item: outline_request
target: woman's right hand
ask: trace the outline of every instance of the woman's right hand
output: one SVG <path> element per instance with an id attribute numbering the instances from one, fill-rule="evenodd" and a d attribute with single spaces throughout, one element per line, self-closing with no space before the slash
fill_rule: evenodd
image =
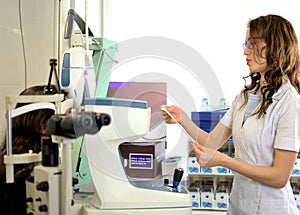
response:
<path id="1" fill-rule="evenodd" d="M 162 106 L 161 107 L 161 112 L 163 120 L 168 124 L 172 124 L 176 123 L 172 117 L 165 111 L 164 112 L 164 108 L 173 116 L 178 123 L 181 123 L 182 121 L 182 114 L 183 114 L 180 108 L 174 105 L 169 106 L 165 105 L 164 105 Z"/>

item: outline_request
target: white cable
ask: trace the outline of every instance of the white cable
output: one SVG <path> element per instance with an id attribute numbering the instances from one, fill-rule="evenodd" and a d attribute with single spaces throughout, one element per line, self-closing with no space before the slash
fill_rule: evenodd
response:
<path id="1" fill-rule="evenodd" d="M 86 42 L 86 50 L 88 56 L 89 50 L 89 36 L 88 21 L 88 0 L 85 0 L 85 20 L 86 24 L 85 26 Z"/>

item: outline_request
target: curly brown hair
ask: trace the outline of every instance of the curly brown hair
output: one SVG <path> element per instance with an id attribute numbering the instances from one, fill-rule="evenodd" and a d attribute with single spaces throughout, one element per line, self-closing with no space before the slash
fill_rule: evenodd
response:
<path id="1" fill-rule="evenodd" d="M 41 150 L 41 142 L 42 132 L 46 127 L 47 120 L 54 114 L 54 110 L 48 109 L 40 109 L 23 114 L 12 119 L 12 142 L 13 154 L 17 154 L 26 153 L 31 150 L 35 153 L 39 153 Z M 15 180 L 23 180 L 27 178 L 33 170 L 34 164 L 19 164 L 14 166 L 15 176 Z M 1 144 L 0 159 L 0 181 L 5 180 L 5 173 L 4 156 L 6 153 L 6 136 Z M 50 94 L 45 92 L 46 86 L 34 86 L 24 90 L 20 95 L 41 95 Z M 54 94 L 58 92 L 56 88 L 53 85 L 51 94 Z M 16 108 L 26 105 L 25 103 L 17 103 Z"/>
<path id="2" fill-rule="evenodd" d="M 266 69 L 261 73 L 253 73 L 243 79 L 250 77 L 252 82 L 248 85 L 245 84 L 245 87 L 243 93 L 245 100 L 244 106 L 248 100 L 248 92 L 252 90 L 256 90 L 260 88 L 260 83 L 259 81 L 262 74 L 263 74 L 267 84 L 261 88 L 262 96 L 262 103 L 257 113 L 259 118 L 263 117 L 272 101 L 272 96 L 276 93 L 283 83 L 283 77 L 288 77 L 288 78 L 299 94 L 300 94 L 300 65 L 299 61 L 300 61 L 297 36 L 291 23 L 282 17 L 277 15 L 268 15 L 264 16 L 261 16 L 255 19 L 250 20 L 247 25 L 250 31 L 250 38 L 259 38 L 267 44 L 264 48 L 267 65 Z M 260 57 L 263 50 L 258 50 L 256 46 L 258 44 L 254 44 L 254 49 Z"/>

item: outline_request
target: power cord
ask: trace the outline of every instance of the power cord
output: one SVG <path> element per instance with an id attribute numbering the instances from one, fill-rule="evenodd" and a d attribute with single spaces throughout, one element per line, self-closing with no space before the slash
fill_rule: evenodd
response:
<path id="1" fill-rule="evenodd" d="M 25 89 L 27 89 L 28 75 L 27 68 L 27 64 L 25 48 L 24 41 L 24 36 L 22 22 L 21 4 L 21 0 L 19 0 L 19 23 L 21 36 L 22 48 L 24 64 L 24 70 L 25 82 L 24 80 Z"/>

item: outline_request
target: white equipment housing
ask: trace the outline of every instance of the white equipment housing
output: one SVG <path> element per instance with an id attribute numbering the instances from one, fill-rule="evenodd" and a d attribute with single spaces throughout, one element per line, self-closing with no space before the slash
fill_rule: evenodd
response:
<path id="1" fill-rule="evenodd" d="M 67 92 L 69 98 L 73 98 L 73 108 L 78 109 L 85 98 L 95 98 L 96 82 L 96 77 L 92 60 L 86 50 L 81 47 L 74 47 L 69 50 L 65 52 L 63 56 L 63 60 L 61 78 L 61 86 L 63 90 Z"/>
<path id="2" fill-rule="evenodd" d="M 61 165 L 53 167 L 36 166 L 34 172 L 34 183 L 27 183 L 27 199 L 33 199 L 32 203 L 28 202 L 28 212 L 37 215 L 51 214 L 72 215 L 110 215 L 114 214 L 123 215 L 154 215 L 158 214 L 163 215 L 192 215 L 192 202 L 189 194 L 185 187 L 179 185 L 177 190 L 165 185 L 160 180 L 154 180 L 134 179 L 127 176 L 119 150 L 119 145 L 124 142 L 132 141 L 143 136 L 148 133 L 150 126 L 151 109 L 147 107 L 147 102 L 134 100 L 102 98 L 104 99 L 87 99 L 85 102 L 85 111 L 107 114 L 111 116 L 111 121 L 109 125 L 103 126 L 99 132 L 93 135 L 85 134 L 84 139 L 86 146 L 86 151 L 95 189 L 93 194 L 88 194 L 85 200 L 79 200 L 74 197 L 72 193 L 72 172 L 71 151 L 73 140 L 65 137 L 52 135 L 52 142 L 60 144 L 62 148 L 61 157 Z M 43 184 L 47 184 L 47 189 L 37 189 Z"/>
<path id="3" fill-rule="evenodd" d="M 150 108 L 144 108 L 134 107 L 133 103 L 144 104 L 140 101 L 133 101 L 127 106 L 116 104 L 119 102 L 113 102 L 112 105 L 102 105 L 100 100 L 89 101 L 85 108 L 86 111 L 90 111 L 104 113 L 111 115 L 111 124 L 102 128 L 96 135 L 85 135 L 85 140 L 87 155 L 89 159 L 89 165 L 96 191 L 90 205 L 84 207 L 84 214 L 98 215 L 107 214 L 114 214 L 114 213 L 127 215 L 144 214 L 176 214 L 184 215 L 191 214 L 191 201 L 190 196 L 183 187 L 181 192 L 177 192 L 162 185 L 162 183 L 158 184 L 146 181 L 144 186 L 134 186 L 135 182 L 130 183 L 129 179 L 125 172 L 121 159 L 119 151 L 119 145 L 124 142 L 133 140 L 144 135 L 149 131 L 150 125 L 150 119 L 151 113 Z"/>

